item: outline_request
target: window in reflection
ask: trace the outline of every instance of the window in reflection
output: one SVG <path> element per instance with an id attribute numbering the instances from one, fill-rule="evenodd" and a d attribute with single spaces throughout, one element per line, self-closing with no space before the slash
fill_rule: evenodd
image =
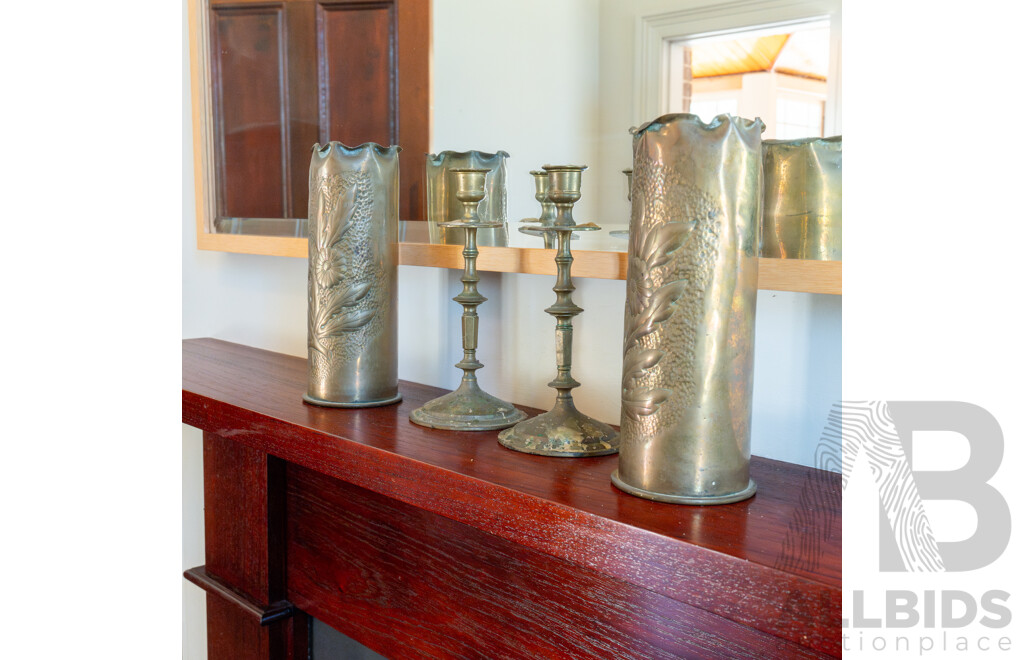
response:
<path id="1" fill-rule="evenodd" d="M 786 26 L 739 31 L 711 37 L 677 40 L 670 45 L 668 74 L 669 112 L 692 112 L 706 122 L 721 114 L 731 114 L 748 118 L 761 117 L 766 126 L 763 139 L 788 139 L 825 136 L 825 107 L 828 100 L 828 81 L 830 46 L 830 26 L 826 19 Z"/>

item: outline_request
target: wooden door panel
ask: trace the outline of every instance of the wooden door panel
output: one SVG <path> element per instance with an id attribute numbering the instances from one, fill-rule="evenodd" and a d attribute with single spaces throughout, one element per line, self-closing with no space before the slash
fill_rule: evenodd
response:
<path id="1" fill-rule="evenodd" d="M 319 88 L 315 63 L 317 50 L 314 6 L 312 0 L 286 0 L 285 5 L 287 29 L 287 54 L 288 102 L 286 107 L 288 119 L 288 157 L 285 161 L 290 173 L 288 179 L 290 186 L 288 194 L 291 204 L 287 217 L 303 218 L 308 216 L 308 174 L 312 147 L 319 139 L 319 127 L 318 102 Z"/>
<path id="2" fill-rule="evenodd" d="M 336 140 L 352 147 L 370 141 L 387 146 L 396 142 L 393 76 L 394 62 L 394 7 L 391 2 L 369 4 L 355 3 L 320 3 L 317 8 L 318 66 L 321 88 L 320 111 L 321 142 Z"/>
<path id="3" fill-rule="evenodd" d="M 401 218 L 409 220 L 425 220 L 425 155 L 429 152 L 430 114 L 430 37 L 431 33 L 430 0 L 397 0 L 397 64 L 396 68 L 398 96 L 397 140 L 404 150 L 400 160 L 400 170 L 402 198 L 400 205 Z"/>
<path id="4" fill-rule="evenodd" d="M 400 218 L 424 219 L 424 161 L 429 139 L 429 56 L 430 0 L 209 0 L 209 28 L 212 93 L 216 210 L 217 218 L 301 218 L 307 216 L 309 151 L 315 142 L 340 141 L 352 147 L 368 141 L 400 145 Z"/>
<path id="5" fill-rule="evenodd" d="M 218 6 L 211 7 L 211 41 L 215 152 L 218 183 L 216 209 L 220 217 L 285 217 L 286 201 L 282 188 L 286 183 L 284 166 L 285 140 L 283 103 L 285 96 L 285 84 L 282 67 L 285 59 L 283 34 L 284 26 L 283 8 L 279 5 Z"/>

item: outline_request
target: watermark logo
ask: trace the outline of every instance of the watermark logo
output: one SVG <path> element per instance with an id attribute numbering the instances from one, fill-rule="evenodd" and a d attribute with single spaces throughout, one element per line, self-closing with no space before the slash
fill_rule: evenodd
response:
<path id="1" fill-rule="evenodd" d="M 1009 507 L 1001 494 L 988 483 L 1000 466 L 1004 448 L 1002 431 L 996 419 L 983 408 L 969 403 L 950 401 L 878 401 L 874 402 L 845 402 L 831 415 L 824 436 L 832 446 L 837 439 L 842 443 L 842 470 L 844 492 L 858 455 L 865 454 L 880 496 L 879 565 L 880 571 L 939 572 L 971 571 L 990 565 L 1004 553 L 1010 538 L 1011 520 Z M 960 434 L 970 445 L 969 461 L 959 469 L 946 471 L 913 470 L 913 433 L 917 431 L 950 431 Z M 937 542 L 923 504 L 927 500 L 957 500 L 972 506 L 977 516 L 977 529 L 970 538 L 954 542 Z"/>
<path id="2" fill-rule="evenodd" d="M 817 467 L 841 473 L 844 494 L 854 470 L 867 465 L 878 494 L 878 569 L 880 573 L 954 573 L 979 570 L 994 564 L 1004 553 L 1010 540 L 1011 516 L 1006 498 L 989 483 L 1003 462 L 1004 438 L 998 422 L 988 411 L 974 404 L 951 401 L 879 401 L 871 402 L 844 402 L 833 407 L 816 455 Z M 868 590 L 851 589 L 843 617 L 843 651 L 855 651 L 972 654 L 992 650 L 1011 652 L 1011 639 L 995 631 L 1011 624 L 1010 593 L 999 588 L 959 589 L 888 588 Z M 916 432 L 954 432 L 967 441 L 967 461 L 957 469 L 941 470 L 916 468 L 914 436 Z M 971 537 L 956 541 L 937 540 L 925 503 L 931 501 L 955 501 L 967 504 L 976 513 L 977 525 Z M 945 586 L 953 578 L 934 577 L 934 586 Z"/>

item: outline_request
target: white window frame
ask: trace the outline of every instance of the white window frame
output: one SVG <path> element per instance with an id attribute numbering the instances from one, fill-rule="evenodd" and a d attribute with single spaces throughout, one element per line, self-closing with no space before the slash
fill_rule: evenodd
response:
<path id="1" fill-rule="evenodd" d="M 825 135 L 841 135 L 841 0 L 741 0 L 725 3 L 706 0 L 685 0 L 683 8 L 671 12 L 641 16 L 637 20 L 634 60 L 634 90 L 633 119 L 635 126 L 666 113 L 669 101 L 668 76 L 671 41 L 715 36 L 746 29 L 802 23 L 810 19 L 828 19 L 830 27 L 830 56 L 825 113 Z"/>
<path id="2" fill-rule="evenodd" d="M 740 90 L 723 90 L 719 91 L 701 93 L 703 97 L 698 100 L 695 95 L 691 99 L 691 104 L 695 102 L 710 101 L 719 101 L 724 100 L 733 101 L 737 107 L 737 115 L 740 101 L 739 96 Z M 693 110 L 691 105 L 691 112 L 697 115 Z M 706 120 L 710 118 L 705 117 L 701 118 Z"/>
<path id="3" fill-rule="evenodd" d="M 778 101 L 783 100 L 788 100 L 807 103 L 808 102 L 824 102 L 827 108 L 827 98 L 824 98 L 819 94 L 810 93 L 796 90 L 783 89 L 779 89 L 775 97 L 776 107 L 776 127 L 781 126 L 783 122 L 779 119 L 777 107 Z M 827 137 L 831 135 L 824 127 L 824 122 L 822 126 L 823 133 L 821 137 Z M 793 137 L 787 138 L 781 138 L 775 133 L 776 139 L 794 139 Z M 814 136 L 811 133 L 800 137 Z"/>

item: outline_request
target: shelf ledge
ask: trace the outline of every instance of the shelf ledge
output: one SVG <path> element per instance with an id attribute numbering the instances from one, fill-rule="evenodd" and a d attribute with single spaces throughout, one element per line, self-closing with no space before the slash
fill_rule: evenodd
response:
<path id="1" fill-rule="evenodd" d="M 842 295 L 842 262 L 788 259 L 760 258 L 758 289 Z M 479 271 L 555 275 L 554 250 L 540 248 L 483 246 L 479 248 L 477 267 Z M 245 253 L 254 253 L 305 258 L 309 255 L 307 239 L 290 237 L 262 237 L 225 234 L 201 234 L 198 244 L 200 249 Z M 402 241 L 399 245 L 399 265 L 463 269 L 462 246 Z M 582 278 L 613 279 L 625 280 L 627 271 L 626 252 L 587 250 L 574 251 L 573 277 Z"/>

